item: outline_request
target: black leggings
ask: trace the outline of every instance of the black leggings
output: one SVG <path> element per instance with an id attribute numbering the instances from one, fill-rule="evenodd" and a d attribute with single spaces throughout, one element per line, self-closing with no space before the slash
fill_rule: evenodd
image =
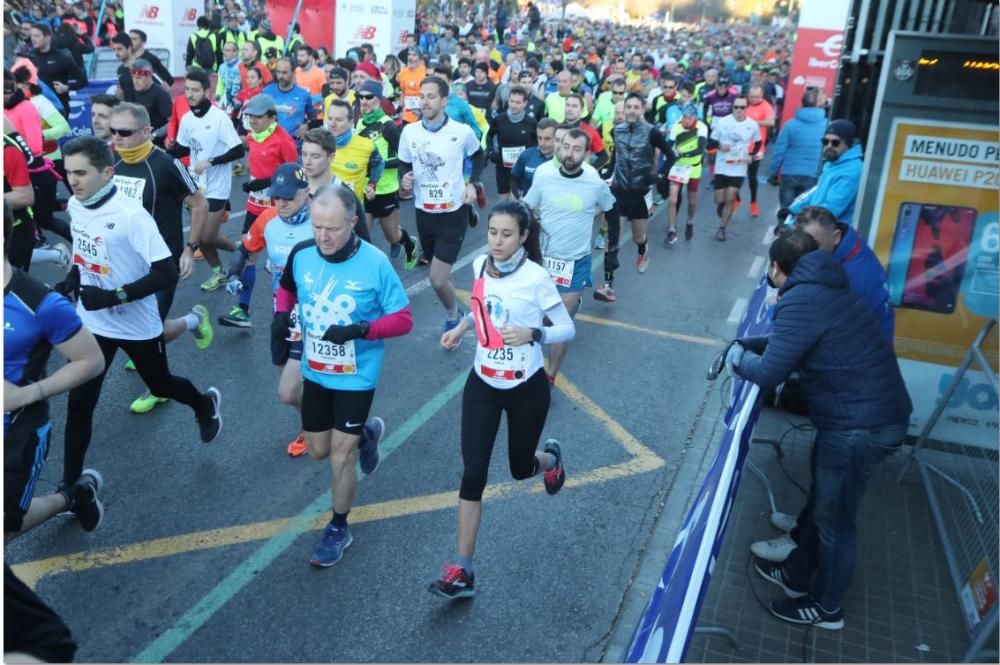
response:
<path id="1" fill-rule="evenodd" d="M 91 442 L 93 417 L 100 395 L 103 382 L 118 349 L 122 349 L 133 362 L 140 377 L 153 395 L 174 400 L 187 405 L 193 409 L 196 415 L 210 413 L 213 407 L 212 400 L 198 391 L 188 379 L 170 375 L 162 334 L 156 338 L 145 340 L 125 340 L 109 338 L 94 334 L 104 357 L 106 369 L 100 375 L 73 389 L 69 393 L 65 433 L 65 444 L 63 474 L 63 483 L 69 487 L 78 480 L 83 470 L 85 454 Z"/>
<path id="2" fill-rule="evenodd" d="M 7 256 L 12 266 L 19 268 L 25 271 L 29 271 L 34 247 L 34 223 L 30 216 L 24 211 L 18 211 L 15 215 L 15 225 L 12 230 L 6 249 Z"/>
<path id="3" fill-rule="evenodd" d="M 459 497 L 469 501 L 481 501 L 487 481 L 490 460 L 502 413 L 507 411 L 509 465 L 513 479 L 520 480 L 534 476 L 539 471 L 535 453 L 545 423 L 550 401 L 550 385 L 543 369 L 539 369 L 529 380 L 511 389 L 497 389 L 484 382 L 474 371 L 470 372 L 463 392 L 461 446 L 464 469 Z"/>
<path id="4" fill-rule="evenodd" d="M 758 176 L 761 160 L 755 160 L 750 162 L 748 168 L 747 179 L 751 196 L 751 202 L 756 202 L 757 200 L 759 182 L 758 181 Z"/>
<path id="5" fill-rule="evenodd" d="M 50 170 L 46 170 L 31 174 L 31 180 L 35 197 L 35 201 L 32 206 L 35 222 L 39 228 L 49 230 L 67 240 L 72 247 L 72 238 L 69 224 L 64 219 L 54 216 L 57 203 L 57 178 Z"/>

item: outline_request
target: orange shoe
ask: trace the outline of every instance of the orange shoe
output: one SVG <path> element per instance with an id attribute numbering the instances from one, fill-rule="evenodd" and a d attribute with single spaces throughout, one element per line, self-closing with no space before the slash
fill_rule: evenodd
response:
<path id="1" fill-rule="evenodd" d="M 300 432 L 298 436 L 287 446 L 287 452 L 290 457 L 298 457 L 308 453 L 308 448 L 305 440 L 304 433 Z"/>
<path id="2" fill-rule="evenodd" d="M 758 218 L 760 215 L 760 211 L 759 206 L 757 202 L 751 202 L 750 207 L 751 218 Z"/>

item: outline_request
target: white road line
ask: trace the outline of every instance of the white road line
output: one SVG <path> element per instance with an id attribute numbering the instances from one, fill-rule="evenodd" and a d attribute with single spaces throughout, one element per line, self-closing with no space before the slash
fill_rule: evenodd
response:
<path id="1" fill-rule="evenodd" d="M 748 278 L 755 279 L 759 278 L 763 268 L 765 260 L 763 256 L 756 256 L 753 261 L 747 275 Z"/>
<path id="2" fill-rule="evenodd" d="M 470 263 L 477 257 L 486 253 L 489 248 L 489 244 L 484 245 L 458 259 L 452 268 L 452 274 Z M 430 285 L 429 277 L 425 277 L 406 288 L 406 295 L 412 297 L 426 290 Z"/>
<path id="3" fill-rule="evenodd" d="M 727 319 L 727 323 L 734 324 L 738 324 L 742 318 L 748 304 L 748 299 L 743 297 L 738 297 L 735 302 Z"/>
<path id="4" fill-rule="evenodd" d="M 765 234 L 761 244 L 769 246 L 774 239 L 774 227 L 769 225 L 766 230 Z"/>

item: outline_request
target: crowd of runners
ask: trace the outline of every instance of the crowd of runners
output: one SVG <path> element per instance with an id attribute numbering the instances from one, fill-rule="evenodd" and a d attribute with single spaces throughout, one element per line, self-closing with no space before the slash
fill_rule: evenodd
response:
<path id="1" fill-rule="evenodd" d="M 58 513 L 72 513 L 87 532 L 100 526 L 102 475 L 85 464 L 93 433 L 111 425 L 92 420 L 104 379 L 121 349 L 150 392 L 130 404 L 140 415 L 171 399 L 191 407 L 202 443 L 224 436 L 221 392 L 170 373 L 166 357 L 192 348 L 169 343 L 190 334 L 198 350 L 227 342 L 218 327 L 265 328 L 277 377 L 277 399 L 301 413 L 301 429 L 287 446 L 288 455 L 331 460 L 332 517 L 308 562 L 324 567 L 336 564 L 352 541 L 349 520 L 359 476 L 377 471 L 386 423 L 370 413 L 387 340 L 439 325 L 443 349 L 455 350 L 466 338 L 477 346 L 462 401 L 460 444 L 462 465 L 456 554 L 429 591 L 452 599 L 475 594 L 473 558 L 489 461 L 503 411 L 508 415 L 510 471 L 516 480 L 540 476 L 549 495 L 558 493 L 566 477 L 559 441 L 541 440 L 552 388 L 575 334 L 574 319 L 588 287 L 599 302 L 616 303 L 615 274 L 628 262 L 642 275 L 650 265 L 650 239 L 673 245 L 683 216 L 683 241 L 723 241 L 744 200 L 748 217 L 758 217 L 758 170 L 781 113 L 790 60 L 788 32 L 723 23 L 658 29 L 583 21 L 545 22 L 533 4 L 484 17 L 475 10 L 421 16 L 405 50 L 379 54 L 368 44 L 339 53 L 306 42 L 294 26 L 289 42 L 260 9 L 227 0 L 199 17 L 188 46 L 182 94 L 171 97 L 172 75 L 146 46 L 146 33 L 95 26 L 90 3 L 65 3 L 66 12 L 7 11 L 4 82 L 5 436 L 5 534 L 8 541 Z M 93 135 L 66 140 L 69 93 L 88 82 L 74 51 L 59 39 L 99 29 L 120 61 L 116 93 L 91 97 Z M 52 437 L 47 399 L 68 391 L 62 478 L 55 493 L 39 496 L 35 487 Z M 451 278 L 468 230 L 485 221 L 490 251 L 472 262 L 475 279 L 468 308 L 461 303 Z M 414 320 L 400 274 L 425 267 L 444 312 L 441 320 Z M 177 288 L 213 292 L 214 322 L 206 306 L 172 311 Z M 719 224 L 695 232 L 697 203 L 709 188 Z M 29 274 L 40 261 L 65 265 L 67 275 L 51 288 Z M 266 269 L 273 310 L 251 313 L 251 294 Z M 229 217 L 243 220 L 238 244 L 219 231 Z M 667 208 L 666 224 L 654 231 L 648 222 L 658 207 Z M 198 286 L 188 281 L 201 260 L 211 272 Z M 246 210 L 233 210 L 233 187 L 247 193 Z M 483 179 L 495 178 L 499 201 L 488 202 Z M 406 229 L 399 209 L 413 206 L 416 224 Z M 594 252 L 603 253 L 603 268 L 592 284 Z M 67 361 L 48 374 L 53 347 Z M 626 220 L 632 241 L 621 247 Z M 384 236 L 387 253 L 370 241 Z"/>

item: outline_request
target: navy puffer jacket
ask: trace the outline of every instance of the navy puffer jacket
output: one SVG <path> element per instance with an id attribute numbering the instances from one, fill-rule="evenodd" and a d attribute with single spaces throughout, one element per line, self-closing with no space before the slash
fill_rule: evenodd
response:
<path id="1" fill-rule="evenodd" d="M 775 313 L 773 332 L 769 337 L 746 341 L 747 350 L 737 369 L 739 374 L 767 390 L 786 380 L 792 371 L 798 370 L 811 421 L 821 430 L 840 430 L 877 427 L 907 419 L 913 409 L 891 345 L 884 337 L 881 324 L 870 309 L 850 287 L 848 279 L 839 261 L 829 253 L 818 250 L 802 256 L 780 291 Z"/>

